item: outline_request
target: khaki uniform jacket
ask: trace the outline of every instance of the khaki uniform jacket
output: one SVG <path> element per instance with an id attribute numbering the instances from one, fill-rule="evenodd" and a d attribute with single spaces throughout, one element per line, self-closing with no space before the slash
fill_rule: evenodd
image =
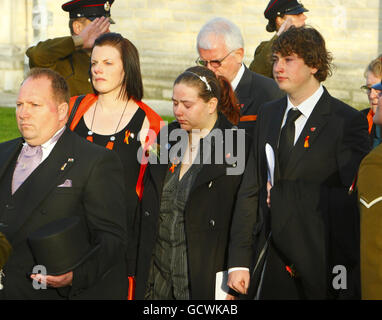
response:
<path id="1" fill-rule="evenodd" d="M 1 269 L 7 260 L 11 252 L 12 248 L 10 244 L 6 238 L 3 233 L 0 232 L 0 269 Z"/>
<path id="2" fill-rule="evenodd" d="M 379 145 L 368 154 L 363 160 L 360 165 L 357 184 L 359 195 L 361 219 L 361 288 L 362 299 L 382 299 L 382 248 L 381 244 L 382 240 L 382 186 L 381 182 L 382 176 L 382 145 Z"/>
<path id="3" fill-rule="evenodd" d="M 251 63 L 249 67 L 250 70 L 254 72 L 258 73 L 270 78 L 273 78 L 272 65 L 271 57 L 272 51 L 272 46 L 274 42 L 277 38 L 277 34 L 270 40 L 261 42 L 259 46 L 255 49 L 254 59 Z"/>
<path id="4" fill-rule="evenodd" d="M 40 42 L 38 44 L 27 49 L 26 54 L 29 58 L 29 64 L 30 68 L 38 67 L 49 68 L 59 73 L 64 77 L 68 84 L 71 96 L 81 95 L 82 94 L 93 93 L 92 86 L 89 77 L 90 56 L 83 50 L 76 50 L 73 40 L 71 36 L 67 36 L 48 40 Z"/>

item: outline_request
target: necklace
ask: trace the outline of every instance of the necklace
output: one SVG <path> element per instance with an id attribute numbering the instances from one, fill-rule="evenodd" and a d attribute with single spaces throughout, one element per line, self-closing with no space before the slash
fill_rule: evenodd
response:
<path id="1" fill-rule="evenodd" d="M 122 113 L 116 128 L 114 134 L 110 136 L 109 140 L 106 146 L 108 149 L 112 150 L 114 146 L 115 136 L 115 135 L 118 131 L 118 129 L 124 115 L 125 111 L 127 107 L 128 101 L 127 102 L 125 105 Z M 86 139 L 91 142 L 93 142 L 93 136 L 94 132 L 92 131 L 93 127 L 94 119 L 95 119 L 95 115 L 98 103 L 98 99 L 97 101 L 94 110 L 92 119 L 91 126 L 90 130 L 88 131 L 88 135 Z"/>

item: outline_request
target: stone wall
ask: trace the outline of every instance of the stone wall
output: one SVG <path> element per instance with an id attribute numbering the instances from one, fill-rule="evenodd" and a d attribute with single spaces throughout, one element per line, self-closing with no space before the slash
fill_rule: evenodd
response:
<path id="1" fill-rule="evenodd" d="M 115 0 L 111 12 L 116 23 L 110 30 L 122 33 L 136 45 L 140 53 L 146 100 L 170 100 L 172 92 L 172 83 L 178 74 L 189 66 L 193 65 L 197 55 L 195 42 L 198 31 L 206 21 L 217 16 L 222 16 L 230 19 L 238 25 L 242 31 L 245 43 L 245 62 L 248 66 L 252 59 L 254 50 L 261 41 L 269 39 L 273 35 L 265 31 L 266 20 L 262 14 L 269 0 L 245 1 L 235 1 L 219 0 L 213 1 L 195 0 Z M 328 49 L 333 53 L 336 68 L 333 76 L 324 83 L 333 95 L 358 108 L 367 103 L 366 97 L 358 88 L 364 83 L 363 72 L 368 62 L 381 52 L 381 34 L 380 30 L 381 18 L 380 1 L 374 0 L 324 0 L 320 1 L 304 0 L 304 5 L 309 9 L 307 23 L 317 28 L 325 37 Z M 33 14 L 32 10 L 33 0 L 0 0 L 1 7 L 5 13 L 2 20 L 2 34 L 0 34 L 0 91 L 16 92 L 23 75 L 24 57 L 23 52 L 34 40 L 32 21 Z M 49 17 L 45 34 L 47 38 L 70 34 L 67 25 L 68 15 L 60 9 L 61 1 L 53 0 L 45 0 Z"/>

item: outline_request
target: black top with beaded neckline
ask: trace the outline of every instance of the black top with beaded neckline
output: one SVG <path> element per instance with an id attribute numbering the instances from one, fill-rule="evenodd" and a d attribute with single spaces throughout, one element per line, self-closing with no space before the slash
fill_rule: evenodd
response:
<path id="1" fill-rule="evenodd" d="M 95 133 L 92 134 L 93 139 L 93 143 L 105 147 L 110 140 L 111 135 L 115 137 L 113 151 L 117 152 L 121 160 L 124 167 L 125 175 L 126 187 L 135 189 L 138 178 L 140 168 L 140 164 L 137 159 L 137 153 L 141 145 L 138 135 L 142 127 L 146 114 L 140 107 L 137 110 L 127 125 L 121 130 L 114 134 L 108 135 L 103 135 Z M 79 136 L 86 138 L 90 129 L 86 125 L 83 116 L 74 130 Z"/>

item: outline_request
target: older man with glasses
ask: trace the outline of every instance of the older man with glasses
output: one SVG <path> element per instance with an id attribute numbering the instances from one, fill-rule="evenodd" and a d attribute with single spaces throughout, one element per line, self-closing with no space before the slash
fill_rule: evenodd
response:
<path id="1" fill-rule="evenodd" d="M 265 103 L 279 98 L 284 95 L 280 90 L 274 80 L 265 77 L 249 70 L 243 63 L 244 53 L 244 43 L 242 35 L 238 27 L 233 23 L 227 19 L 218 17 L 208 21 L 201 29 L 197 37 L 197 48 L 199 55 L 195 63 L 206 67 L 213 71 L 217 76 L 223 76 L 229 80 L 238 98 L 241 110 L 241 115 L 239 124 L 239 128 L 244 128 L 248 134 L 253 135 L 258 110 L 260 106 Z"/>
<path id="2" fill-rule="evenodd" d="M 369 134 L 371 147 L 374 148 L 382 142 L 381 137 L 381 131 L 382 119 L 377 123 L 379 117 L 374 114 L 376 114 L 379 98 L 381 94 L 381 87 L 380 83 L 382 79 L 382 55 L 380 55 L 371 61 L 366 68 L 364 73 L 365 81 L 365 85 L 361 86 L 361 90 L 367 94 L 369 102 L 370 107 L 365 109 L 361 111 L 367 117 L 369 125 Z"/>

